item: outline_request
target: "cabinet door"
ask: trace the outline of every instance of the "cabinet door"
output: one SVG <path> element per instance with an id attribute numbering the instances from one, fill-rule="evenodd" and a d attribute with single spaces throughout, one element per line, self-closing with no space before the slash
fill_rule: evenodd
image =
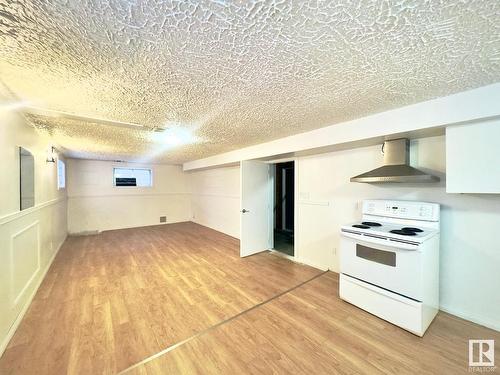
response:
<path id="1" fill-rule="evenodd" d="M 500 120 L 492 120 L 479 123 L 451 126 L 446 128 L 446 192 L 451 193 L 500 193 Z"/>

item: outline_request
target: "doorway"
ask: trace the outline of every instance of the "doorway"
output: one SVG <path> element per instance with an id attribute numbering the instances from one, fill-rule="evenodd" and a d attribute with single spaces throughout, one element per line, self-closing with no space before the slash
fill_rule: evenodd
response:
<path id="1" fill-rule="evenodd" d="M 274 208 L 273 212 L 274 220 L 273 235 L 274 249 L 287 255 L 294 256 L 294 242 L 295 186 L 295 161 L 289 161 L 275 164 L 274 177 Z"/>

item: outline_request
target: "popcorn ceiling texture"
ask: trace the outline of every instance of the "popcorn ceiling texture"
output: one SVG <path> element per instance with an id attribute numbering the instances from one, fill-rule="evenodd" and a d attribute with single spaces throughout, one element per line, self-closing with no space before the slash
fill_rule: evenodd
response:
<path id="1" fill-rule="evenodd" d="M 500 81 L 500 2 L 495 0 L 478 1 L 439 0 L 389 1 L 159 1 L 88 0 L 30 1 L 0 0 L 0 79 L 20 98 L 40 107 L 91 117 L 142 124 L 149 129 L 174 125 L 190 127 L 201 141 L 193 144 L 169 148 L 150 130 L 119 128 L 73 119 L 55 119 L 38 115 L 28 115 L 33 124 L 49 134 L 74 157 L 105 159 L 145 160 L 178 163 L 266 141 Z"/>

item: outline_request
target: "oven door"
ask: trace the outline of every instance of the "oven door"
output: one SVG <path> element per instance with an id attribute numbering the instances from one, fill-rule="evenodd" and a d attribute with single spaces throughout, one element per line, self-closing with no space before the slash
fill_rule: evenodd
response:
<path id="1" fill-rule="evenodd" d="M 415 250 L 410 250 L 400 247 L 397 242 L 392 242 L 387 244 L 373 243 L 362 238 L 352 238 L 356 235 L 342 235 L 340 247 L 340 271 L 344 274 L 383 288 L 388 290 L 422 302 L 422 284 L 421 279 L 422 253 L 416 245 Z"/>

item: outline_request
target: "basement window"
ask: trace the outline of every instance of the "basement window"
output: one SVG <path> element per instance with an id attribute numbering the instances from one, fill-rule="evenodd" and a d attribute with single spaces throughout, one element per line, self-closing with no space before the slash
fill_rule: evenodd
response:
<path id="1" fill-rule="evenodd" d="M 113 174 L 114 186 L 119 187 L 152 187 L 152 170 L 145 168 L 113 168 Z"/>
<path id="2" fill-rule="evenodd" d="M 57 162 L 57 185 L 58 189 L 64 189 L 65 187 L 65 164 L 62 160 L 58 159 Z"/>

